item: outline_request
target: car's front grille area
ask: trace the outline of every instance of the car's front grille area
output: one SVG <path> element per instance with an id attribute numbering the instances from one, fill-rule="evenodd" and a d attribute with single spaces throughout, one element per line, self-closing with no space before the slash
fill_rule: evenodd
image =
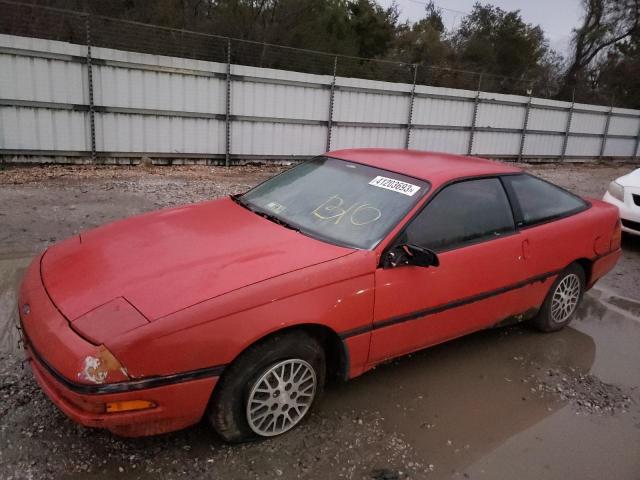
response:
<path id="1" fill-rule="evenodd" d="M 632 196 L 634 203 L 638 206 L 640 206 L 640 194 L 632 194 Z"/>
<path id="2" fill-rule="evenodd" d="M 622 225 L 626 227 L 627 228 L 640 232 L 640 222 L 636 222 L 624 219 L 621 219 Z"/>

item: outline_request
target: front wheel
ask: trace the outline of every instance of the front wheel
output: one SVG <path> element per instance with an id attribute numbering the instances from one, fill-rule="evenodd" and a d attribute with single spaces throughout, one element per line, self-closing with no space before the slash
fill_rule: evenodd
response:
<path id="1" fill-rule="evenodd" d="M 560 273 L 550 289 L 538 314 L 533 320 L 533 324 L 540 330 L 546 332 L 558 331 L 570 323 L 581 300 L 584 292 L 585 284 L 585 273 L 581 266 L 576 264 L 572 264 Z"/>
<path id="2" fill-rule="evenodd" d="M 316 339 L 301 330 L 276 335 L 248 349 L 228 368 L 216 388 L 208 410 L 209 421 L 220 436 L 226 441 L 237 442 L 280 435 L 294 428 L 307 414 L 323 389 L 326 373 L 325 355 L 322 347 Z"/>
<path id="3" fill-rule="evenodd" d="M 291 429 L 305 416 L 314 400 L 317 387 L 317 376 L 313 367 L 307 362 L 299 358 L 293 358 L 276 363 L 267 369 L 263 375 L 254 383 L 246 403 L 246 416 L 249 427 L 255 434 L 266 437 L 279 435 Z"/>

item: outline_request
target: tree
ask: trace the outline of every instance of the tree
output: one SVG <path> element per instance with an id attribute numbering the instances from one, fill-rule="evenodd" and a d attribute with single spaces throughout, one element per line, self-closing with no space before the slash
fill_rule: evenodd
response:
<path id="1" fill-rule="evenodd" d="M 394 37 L 397 22 L 399 14 L 395 5 L 385 9 L 380 6 L 375 0 L 355 0 L 348 2 L 349 18 L 349 23 L 352 30 L 358 46 L 358 56 L 366 58 L 373 58 L 381 56 L 388 50 Z"/>
<path id="2" fill-rule="evenodd" d="M 608 54 L 606 60 L 600 63 L 597 68 L 596 85 L 602 96 L 608 97 L 600 100 L 605 101 L 613 101 L 627 108 L 640 108 L 640 34 L 634 34 L 624 41 L 616 45 Z"/>
<path id="3" fill-rule="evenodd" d="M 585 14 L 581 26 L 573 32 L 573 54 L 569 65 L 565 73 L 560 97 L 567 99 L 572 95 L 572 91 L 577 88 L 582 88 L 586 85 L 589 67 L 600 56 L 606 53 L 617 44 L 638 33 L 640 18 L 640 0 L 583 0 Z"/>
<path id="4" fill-rule="evenodd" d="M 483 71 L 489 74 L 485 86 L 490 86 L 489 80 L 494 79 L 492 87 L 503 90 L 516 89 L 524 90 L 524 84 L 518 86 L 513 83 L 513 78 L 533 80 L 540 75 L 551 52 L 541 27 L 524 23 L 518 11 L 507 12 L 497 7 L 476 3 L 470 15 L 464 18 L 458 30 L 454 35 L 453 40 L 458 56 L 458 61 L 461 68 L 477 71 Z M 503 77 L 512 77 L 506 82 Z M 495 78 L 502 76 L 502 80 Z M 498 85 L 495 80 L 500 80 Z"/>
<path id="5" fill-rule="evenodd" d="M 518 11 L 506 11 L 490 5 L 476 4 L 457 29 L 450 31 L 445 28 L 441 11 L 432 0 L 426 4 L 423 18 L 413 24 L 398 22 L 399 13 L 396 4 L 384 9 L 376 0 L 154 0 L 31 0 L 38 3 L 93 13 L 92 35 L 95 45 L 173 56 L 180 56 L 222 62 L 227 60 L 227 37 L 249 41 L 231 41 L 231 61 L 242 64 L 325 74 L 333 74 L 334 54 L 343 55 L 338 62 L 338 75 L 393 81 L 411 82 L 416 71 L 410 65 L 419 64 L 417 82 L 455 88 L 477 88 L 479 72 L 484 72 L 483 88 L 508 93 L 523 93 L 536 82 L 536 93 L 556 94 L 562 59 L 550 49 L 541 27 L 524 23 Z M 600 46 L 609 44 L 614 33 L 601 25 L 602 21 L 611 22 L 624 6 L 626 13 L 640 0 L 583 0 L 590 10 L 575 42 L 579 46 L 576 65 L 584 65 Z M 592 62 L 589 73 L 602 71 L 601 80 L 619 91 L 623 86 L 614 86 L 614 72 L 632 68 L 634 56 L 619 50 L 605 62 Z M 100 18 L 98 15 L 211 34 L 206 36 L 172 30 L 138 27 Z M 38 36 L 38 23 L 8 19 L 0 23 L 0 30 L 10 32 L 20 26 L 23 36 L 29 27 Z M 72 34 L 60 36 L 77 42 L 85 36 L 83 22 L 69 22 Z M 268 44 L 315 50 L 326 53 L 298 52 Z M 603 13 L 597 9 L 598 5 L 619 5 Z"/>
<path id="6" fill-rule="evenodd" d="M 436 65 L 442 66 L 448 63 L 453 52 L 447 37 L 441 11 L 431 0 L 425 7 L 425 17 L 412 25 L 405 23 L 398 26 L 392 57 L 413 64 Z"/>

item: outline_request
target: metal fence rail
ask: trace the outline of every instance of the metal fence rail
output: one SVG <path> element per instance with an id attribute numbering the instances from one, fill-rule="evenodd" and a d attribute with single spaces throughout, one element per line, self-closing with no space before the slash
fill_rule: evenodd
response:
<path id="1" fill-rule="evenodd" d="M 145 155 L 163 162 L 188 161 L 229 164 L 241 160 L 302 159 L 332 149 L 361 146 L 425 149 L 509 159 L 550 159 L 637 158 L 640 141 L 640 111 L 556 101 L 528 96 L 497 94 L 480 90 L 485 81 L 479 76 L 476 91 L 419 85 L 420 66 L 406 71 L 405 83 L 354 78 L 339 74 L 348 69 L 343 57 L 331 56 L 322 61 L 327 64 L 327 75 L 257 67 L 234 62 L 249 55 L 241 44 L 226 38 L 224 48 L 203 54 L 209 35 L 200 34 L 188 58 L 177 56 L 187 43 L 183 38 L 162 48 L 173 57 L 94 46 L 94 20 L 85 15 L 81 24 L 71 23 L 71 36 L 77 43 L 12 35 L 0 34 L 0 154 L 3 161 L 131 162 Z M 195 59 L 215 54 L 223 60 L 218 62 Z M 103 37 L 107 30 L 104 24 L 98 30 Z"/>

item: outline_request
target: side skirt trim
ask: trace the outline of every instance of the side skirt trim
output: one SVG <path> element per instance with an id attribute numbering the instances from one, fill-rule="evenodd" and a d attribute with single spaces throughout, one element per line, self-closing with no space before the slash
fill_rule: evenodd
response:
<path id="1" fill-rule="evenodd" d="M 487 299 L 488 298 L 516 290 L 537 282 L 543 282 L 559 273 L 563 270 L 557 270 L 526 279 L 520 282 L 496 289 L 460 299 L 430 308 L 420 310 L 378 321 L 371 324 L 345 331 L 339 334 L 340 338 L 344 339 L 372 331 L 401 323 L 418 319 L 434 314 Z"/>

